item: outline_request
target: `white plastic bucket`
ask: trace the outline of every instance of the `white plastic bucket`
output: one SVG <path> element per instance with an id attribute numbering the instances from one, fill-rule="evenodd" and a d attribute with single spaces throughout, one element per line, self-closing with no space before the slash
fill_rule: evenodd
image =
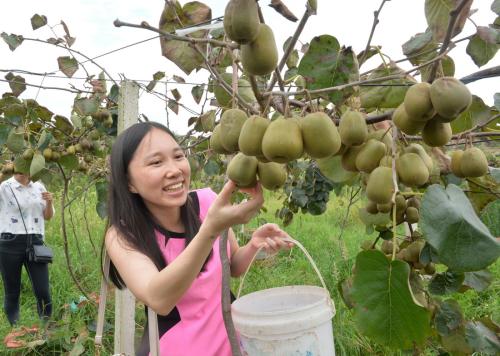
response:
<path id="1" fill-rule="evenodd" d="M 239 333 L 243 356 L 260 356 L 264 355 L 275 356 L 330 356 L 335 355 L 332 321 L 335 312 L 335 308 L 321 276 L 309 255 L 304 251 L 318 273 L 324 288 L 306 285 L 288 286 L 268 289 L 251 293 L 235 300 L 232 304 L 232 318 L 236 329 Z M 303 248 L 298 242 L 294 241 L 299 247 Z"/>

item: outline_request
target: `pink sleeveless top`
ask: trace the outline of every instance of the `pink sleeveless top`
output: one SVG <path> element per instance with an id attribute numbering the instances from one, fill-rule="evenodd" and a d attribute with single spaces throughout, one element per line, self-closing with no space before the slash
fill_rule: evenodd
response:
<path id="1" fill-rule="evenodd" d="M 160 356 L 231 356 L 231 351 L 229 341 L 222 317 L 221 298 L 222 270 L 219 251 L 219 236 L 214 243 L 211 256 L 204 269 L 193 282 L 191 286 L 176 305 L 180 320 L 160 337 Z M 157 241 L 168 266 L 185 248 L 185 240 L 181 238 L 169 238 L 165 245 L 165 236 L 156 230 Z M 205 217 L 208 209 L 217 195 L 211 189 L 207 188 L 196 191 L 199 203 L 201 222 Z"/>

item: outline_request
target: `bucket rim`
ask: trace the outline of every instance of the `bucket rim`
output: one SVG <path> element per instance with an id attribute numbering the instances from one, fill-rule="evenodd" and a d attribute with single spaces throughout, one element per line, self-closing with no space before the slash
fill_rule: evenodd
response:
<path id="1" fill-rule="evenodd" d="M 295 285 L 291 286 L 286 286 L 270 288 L 257 291 L 245 295 L 232 302 L 232 314 L 255 317 L 260 316 L 274 316 L 290 314 L 292 312 L 301 312 L 305 310 L 314 309 L 324 304 L 325 300 L 329 306 L 331 305 L 332 312 L 335 316 L 335 307 L 328 291 L 321 287 L 310 285 Z M 238 305 L 246 302 L 250 298 L 273 291 L 278 291 L 283 292 L 294 289 L 299 289 L 297 288 L 308 289 L 308 295 L 315 294 L 320 298 L 315 302 L 302 306 L 291 309 L 279 311 L 243 311 L 238 309 Z"/>

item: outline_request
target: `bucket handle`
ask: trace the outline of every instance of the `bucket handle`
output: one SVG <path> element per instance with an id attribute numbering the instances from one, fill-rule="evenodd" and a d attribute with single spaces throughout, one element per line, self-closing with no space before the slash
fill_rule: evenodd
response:
<path id="1" fill-rule="evenodd" d="M 328 296 L 328 302 L 333 311 L 335 312 L 335 308 L 331 299 L 331 297 L 323 278 L 313 259 L 303 245 L 298 241 L 290 237 L 285 237 L 283 241 L 292 243 L 298 246 L 302 252 L 303 252 L 315 271 L 320 281 Z M 246 276 L 249 271 L 251 266 L 255 260 L 257 255 L 263 247 L 260 247 L 255 254 L 249 264 L 240 282 L 236 299 L 240 297 L 244 282 Z"/>

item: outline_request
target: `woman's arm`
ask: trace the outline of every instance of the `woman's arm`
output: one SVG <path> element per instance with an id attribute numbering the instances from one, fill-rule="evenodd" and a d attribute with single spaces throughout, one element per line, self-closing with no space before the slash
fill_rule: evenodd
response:
<path id="1" fill-rule="evenodd" d="M 232 230 L 229 231 L 229 236 L 231 252 L 231 274 L 233 277 L 237 277 L 244 273 L 248 267 L 254 256 L 261 247 L 268 253 L 275 253 L 282 249 L 290 249 L 294 244 L 282 240 L 290 236 L 287 233 L 280 229 L 278 225 L 274 224 L 264 224 L 254 232 L 250 240 L 245 246 L 239 247 L 234 234 Z"/>
<path id="2" fill-rule="evenodd" d="M 199 273 L 205 261 L 211 250 L 216 237 L 223 231 L 233 225 L 247 223 L 261 207 L 263 202 L 262 190 L 258 187 L 249 192 L 253 198 L 244 203 L 233 205 L 230 200 L 231 194 L 236 188 L 234 183 L 230 181 L 224 187 L 209 209 L 199 231 L 188 246 L 170 263 L 163 269 L 159 271 L 151 260 L 141 253 L 132 249 L 124 243 L 115 229 L 110 229 L 105 238 L 106 249 L 111 259 L 127 286 L 136 297 L 161 315 L 166 315 L 172 310 L 190 286 Z"/>

